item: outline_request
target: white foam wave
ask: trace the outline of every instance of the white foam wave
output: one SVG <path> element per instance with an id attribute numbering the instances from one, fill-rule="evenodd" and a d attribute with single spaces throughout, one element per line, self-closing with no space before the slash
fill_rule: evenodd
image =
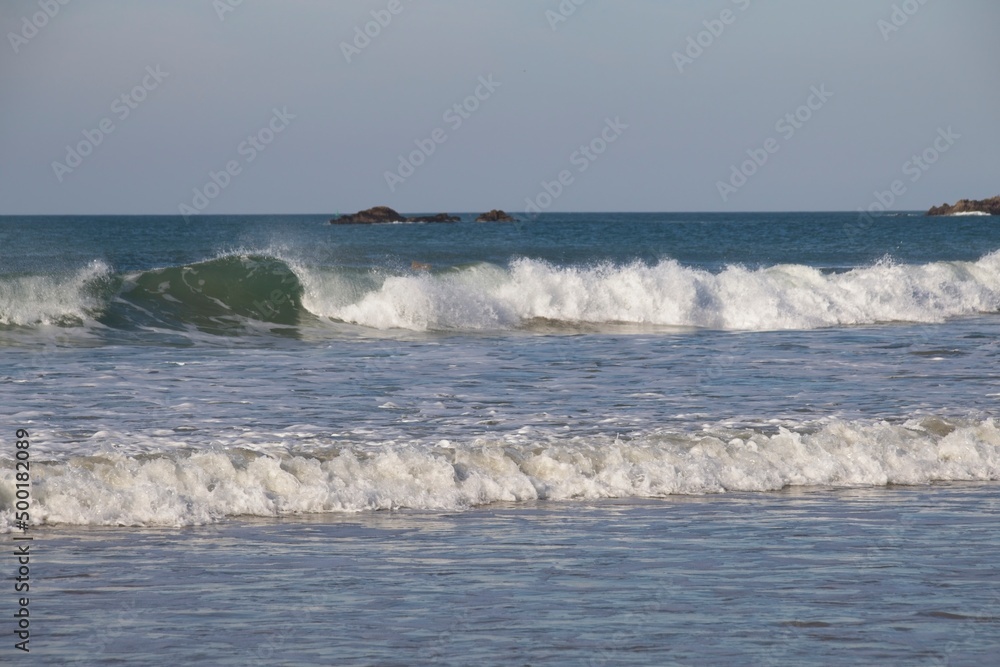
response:
<path id="1" fill-rule="evenodd" d="M 35 523 L 87 525 L 198 525 L 240 515 L 269 517 L 312 512 L 352 512 L 403 508 L 455 510 L 496 502 L 579 499 L 664 497 L 669 495 L 778 490 L 790 486 L 881 486 L 891 484 L 917 485 L 940 481 L 1000 480 L 1000 431 L 994 421 L 960 424 L 929 418 L 904 424 L 832 422 L 816 432 L 783 430 L 776 433 L 735 433 L 652 434 L 627 441 L 582 439 L 525 443 L 481 441 L 462 445 L 442 442 L 433 447 L 392 445 L 363 450 L 347 448 L 327 454 L 270 455 L 238 449 L 132 457 L 117 452 L 59 462 L 32 462 L 32 519 Z M 0 476 L 0 531 L 10 530 L 14 517 L 14 465 L 5 465 Z"/>
<path id="2" fill-rule="evenodd" d="M 304 306 L 316 315 L 378 329 L 443 330 L 490 330 L 516 328 L 534 320 L 593 324 L 616 323 L 740 330 L 802 329 L 898 321 L 927 323 L 1000 310 L 1000 251 L 973 262 L 942 262 L 908 266 L 887 261 L 841 273 L 827 273 L 804 265 L 782 265 L 753 270 L 734 265 L 715 273 L 666 260 L 654 265 L 639 263 L 585 267 L 557 267 L 542 261 L 519 259 L 506 268 L 485 264 L 461 270 L 385 277 L 377 288 L 359 295 L 330 277 L 323 280 L 316 274 L 304 276 Z"/>
<path id="3" fill-rule="evenodd" d="M 972 216 L 976 217 L 983 216 L 991 216 L 991 214 L 987 212 L 983 211 L 964 211 L 960 212 L 956 212 L 948 214 L 951 217 L 957 217 Z"/>
<path id="4" fill-rule="evenodd" d="M 43 324 L 57 324 L 70 319 L 85 320 L 104 305 L 94 289 L 96 283 L 111 276 L 111 267 L 99 260 L 95 260 L 72 274 L 6 277 L 0 278 L 0 324 L 27 326 Z"/>

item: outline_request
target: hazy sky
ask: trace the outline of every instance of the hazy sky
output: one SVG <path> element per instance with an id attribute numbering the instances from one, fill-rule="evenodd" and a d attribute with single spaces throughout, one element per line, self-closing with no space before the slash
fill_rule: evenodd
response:
<path id="1" fill-rule="evenodd" d="M 383 203 L 404 212 L 525 210 L 528 198 L 553 211 L 678 211 L 851 210 L 891 199 L 893 208 L 922 209 L 947 200 L 1000 195 L 1000 4 L 994 0 L 416 0 L 2 0 L 0 10 L 0 214 L 178 213 L 180 205 L 210 213 L 344 213 Z"/>

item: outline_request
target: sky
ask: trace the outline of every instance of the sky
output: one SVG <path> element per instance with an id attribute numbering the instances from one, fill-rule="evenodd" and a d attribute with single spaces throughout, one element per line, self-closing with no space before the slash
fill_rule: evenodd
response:
<path id="1" fill-rule="evenodd" d="M 990 0 L 285 0 L 2 0 L 0 18 L 0 214 L 338 214 L 383 204 L 405 212 L 550 211 L 707 211 L 918 210 L 959 199 L 1000 196 L 1000 3 Z"/>

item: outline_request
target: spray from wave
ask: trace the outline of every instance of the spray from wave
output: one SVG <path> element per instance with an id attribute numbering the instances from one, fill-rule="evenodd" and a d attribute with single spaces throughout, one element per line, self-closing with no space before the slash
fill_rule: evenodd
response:
<path id="1" fill-rule="evenodd" d="M 992 420 L 963 424 L 927 417 L 902 424 L 833 422 L 818 430 L 781 430 L 776 433 L 749 432 L 661 433 L 627 440 L 594 438 L 527 442 L 479 441 L 468 443 L 441 442 L 434 446 L 386 444 L 362 449 L 347 447 L 324 452 L 268 454 L 241 449 L 182 453 L 174 451 L 134 457 L 115 452 L 51 462 L 32 462 L 32 518 L 36 523 L 86 525 L 187 525 L 208 523 L 236 516 L 273 517 L 299 513 L 344 512 L 397 509 L 459 510 L 495 502 L 615 498 L 653 498 L 681 494 L 772 491 L 791 486 L 826 486 L 841 487 L 927 484 L 938 481 L 1000 480 L 1000 430 Z M 13 465 L 0 471 L 0 531 L 9 530 L 14 518 Z"/>
<path id="2" fill-rule="evenodd" d="M 11 326 L 57 325 L 65 326 L 82 323 L 87 320 L 100 316 L 107 304 L 107 293 L 111 286 L 113 273 L 110 267 L 102 261 L 94 261 L 72 273 L 49 275 L 6 276 L 0 278 L 0 324 Z"/>

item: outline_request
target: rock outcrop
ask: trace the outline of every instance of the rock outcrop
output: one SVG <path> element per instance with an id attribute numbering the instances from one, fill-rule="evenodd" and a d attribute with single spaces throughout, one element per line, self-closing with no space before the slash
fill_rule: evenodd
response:
<path id="1" fill-rule="evenodd" d="M 380 224 L 406 222 L 429 223 L 444 223 L 459 222 L 460 218 L 444 213 L 435 215 L 408 219 L 389 207 L 379 206 L 353 214 L 345 215 L 330 220 L 330 224 Z"/>
<path id="2" fill-rule="evenodd" d="M 505 212 L 501 210 L 494 209 L 477 217 L 475 222 L 514 222 L 517 221 Z"/>
<path id="3" fill-rule="evenodd" d="M 446 223 L 461 222 L 459 217 L 450 215 L 446 213 L 442 213 L 432 216 L 417 217 L 408 219 L 409 222 L 428 223 Z"/>
<path id="4" fill-rule="evenodd" d="M 944 204 L 930 209 L 927 214 L 929 216 L 943 216 L 960 214 L 983 213 L 996 216 L 1000 215 L 1000 195 L 989 199 L 981 200 L 973 200 L 963 199 L 952 205 Z"/>
<path id="5" fill-rule="evenodd" d="M 402 216 L 394 210 L 388 207 L 379 206 L 341 217 L 329 220 L 331 224 L 378 224 L 400 222 L 406 222 L 406 218 Z"/>

